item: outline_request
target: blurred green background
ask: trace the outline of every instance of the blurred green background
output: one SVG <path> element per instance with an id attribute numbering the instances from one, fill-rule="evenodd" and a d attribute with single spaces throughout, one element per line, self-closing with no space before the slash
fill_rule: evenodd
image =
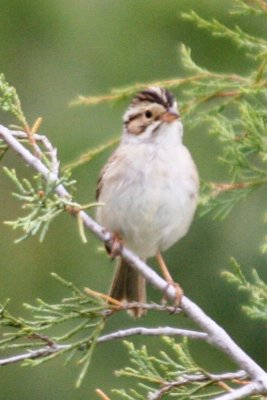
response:
<path id="1" fill-rule="evenodd" d="M 68 103 L 79 94 L 95 95 L 109 92 L 110 88 L 180 76 L 184 74 L 179 59 L 178 46 L 183 43 L 192 48 L 193 58 L 201 65 L 217 71 L 235 72 L 245 74 L 253 65 L 253 60 L 249 60 L 227 40 L 214 38 L 181 19 L 181 12 L 193 9 L 206 18 L 214 17 L 232 25 L 237 22 L 251 33 L 266 35 L 266 24 L 255 17 L 229 19 L 229 10 L 234 1 L 194 0 L 55 0 L 37 1 L 15 0 L 1 0 L 0 21 L 0 70 L 19 93 L 25 114 L 31 123 L 40 115 L 45 119 L 41 129 L 56 146 L 63 164 L 72 160 L 85 150 L 117 135 L 121 129 L 121 117 L 127 103 L 112 107 L 107 104 L 95 107 L 69 107 Z M 175 279 L 180 282 L 186 293 L 227 330 L 238 343 L 264 367 L 266 367 L 266 330 L 264 325 L 250 321 L 241 313 L 241 304 L 246 298 L 223 280 L 221 271 L 228 268 L 230 256 L 235 256 L 249 274 L 252 267 L 256 267 L 263 278 L 267 278 L 266 260 L 258 250 L 266 229 L 262 222 L 266 201 L 266 190 L 261 189 L 236 208 L 224 222 L 213 221 L 211 217 L 196 218 L 188 236 L 164 255 Z M 81 287 L 87 286 L 100 291 L 107 291 L 114 268 L 104 253 L 98 254 L 98 241 L 90 234 L 86 245 L 81 243 L 75 222 L 67 215 L 61 217 L 52 225 L 44 243 L 40 244 L 36 237 L 16 245 L 12 243 L 19 235 L 1 222 L 14 219 L 21 213 L 18 202 L 11 197 L 12 185 L 0 169 L 0 303 L 8 297 L 12 299 L 11 308 L 14 313 L 22 313 L 22 302 L 33 302 L 37 296 L 51 302 L 56 302 L 67 293 L 49 276 L 52 270 Z M 1 388 L 0 399 L 97 399 L 94 390 L 98 386 L 108 393 L 111 387 L 120 387 L 128 384 L 123 378 L 114 380 L 113 369 L 126 365 L 127 357 L 122 343 L 104 344 L 96 350 L 89 373 L 78 391 L 73 386 L 79 370 L 73 362 L 64 367 L 62 358 L 33 369 L 10 366 L 1 369 Z M 192 132 L 186 130 L 185 141 L 193 155 L 203 180 L 227 180 L 227 173 L 217 159 L 221 149 L 217 141 L 202 126 Z M 86 203 L 93 200 L 98 172 L 110 153 L 108 150 L 88 165 L 74 171 L 74 177 L 77 181 L 77 200 Z M 193 326 L 182 318 L 152 314 L 135 323 L 122 313 L 108 322 L 107 331 L 138 324 L 148 326 L 184 324 Z M 197 360 L 215 371 L 231 368 L 227 360 L 205 346 L 192 344 L 192 351 Z M 16 166 L 21 175 L 31 173 L 15 155 L 10 151 L 5 159 L 7 166 Z M 156 345 L 151 339 L 135 338 L 136 344 L 147 343 L 153 350 Z M 149 300 L 159 300 L 160 294 L 149 287 Z M 12 122 L 9 116 L 1 114 L 1 123 L 8 124 Z"/>

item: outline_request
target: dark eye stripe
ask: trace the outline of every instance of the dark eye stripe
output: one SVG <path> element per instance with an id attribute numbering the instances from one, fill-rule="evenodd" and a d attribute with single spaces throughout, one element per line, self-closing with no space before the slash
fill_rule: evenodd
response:
<path id="1" fill-rule="evenodd" d="M 128 116 L 128 118 L 125 122 L 124 120 L 124 125 L 127 126 L 128 126 L 129 123 L 142 115 L 142 113 L 138 113 Z"/>

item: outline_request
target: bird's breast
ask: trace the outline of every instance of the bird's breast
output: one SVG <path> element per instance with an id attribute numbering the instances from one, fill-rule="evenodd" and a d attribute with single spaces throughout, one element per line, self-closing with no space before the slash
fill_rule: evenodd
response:
<path id="1" fill-rule="evenodd" d="M 127 245 L 141 256 L 146 257 L 152 256 L 159 250 L 164 250 L 185 235 L 191 222 L 196 206 L 198 187 L 198 180 L 196 170 L 190 154 L 183 145 L 166 147 L 162 146 L 158 147 L 147 146 L 134 146 L 123 152 L 123 156 L 120 160 L 120 153 L 117 154 L 117 160 L 105 174 L 101 194 L 99 201 L 104 203 L 104 206 L 98 208 L 97 214 L 99 222 L 115 233 L 120 234 Z"/>

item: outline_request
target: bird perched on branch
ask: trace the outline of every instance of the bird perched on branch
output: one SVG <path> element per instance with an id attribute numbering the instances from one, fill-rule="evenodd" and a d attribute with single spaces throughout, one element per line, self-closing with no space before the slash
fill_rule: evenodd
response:
<path id="1" fill-rule="evenodd" d="M 97 208 L 97 221 L 113 233 L 115 244 L 122 243 L 134 252 L 143 260 L 153 256 L 157 257 L 165 278 L 169 284 L 176 285 L 178 302 L 182 295 L 182 290 L 179 285 L 174 283 L 160 253 L 170 247 L 187 233 L 193 218 L 197 206 L 199 183 L 197 169 L 188 150 L 182 143 L 183 127 L 175 98 L 168 90 L 158 87 L 149 87 L 136 95 L 132 100 L 123 117 L 123 132 L 120 144 L 111 156 L 102 170 L 97 187 L 97 200 L 103 204 Z M 123 260 L 119 259 L 110 292 L 110 296 L 120 301 L 135 302 L 146 302 L 146 296 L 145 279 Z M 133 316 L 139 317 L 145 312 L 140 308 L 136 307 L 130 311 Z"/>

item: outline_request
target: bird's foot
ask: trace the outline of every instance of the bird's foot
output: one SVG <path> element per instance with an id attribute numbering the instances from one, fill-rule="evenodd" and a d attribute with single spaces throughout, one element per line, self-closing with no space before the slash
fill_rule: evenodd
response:
<path id="1" fill-rule="evenodd" d="M 182 288 L 181 287 L 178 283 L 174 281 L 162 256 L 160 252 L 156 253 L 156 257 L 160 266 L 163 276 L 167 282 L 166 288 L 165 289 L 165 293 L 163 297 L 162 302 L 166 302 L 166 292 L 170 286 L 174 287 L 174 288 L 176 292 L 175 301 L 174 303 L 175 307 L 179 307 L 182 297 L 184 293 Z"/>
<path id="2" fill-rule="evenodd" d="M 120 255 L 123 245 L 123 242 L 121 238 L 118 234 L 112 234 L 112 236 L 111 240 L 107 243 L 106 242 L 105 247 L 112 260 L 113 260 L 118 256 Z"/>
<path id="3" fill-rule="evenodd" d="M 184 292 L 179 283 L 173 281 L 169 281 L 166 286 L 164 295 L 162 301 L 164 303 L 166 303 L 166 292 L 171 285 L 175 290 L 176 294 L 175 292 L 174 306 L 175 308 L 179 308 L 181 303 L 182 298 L 184 294 Z"/>

